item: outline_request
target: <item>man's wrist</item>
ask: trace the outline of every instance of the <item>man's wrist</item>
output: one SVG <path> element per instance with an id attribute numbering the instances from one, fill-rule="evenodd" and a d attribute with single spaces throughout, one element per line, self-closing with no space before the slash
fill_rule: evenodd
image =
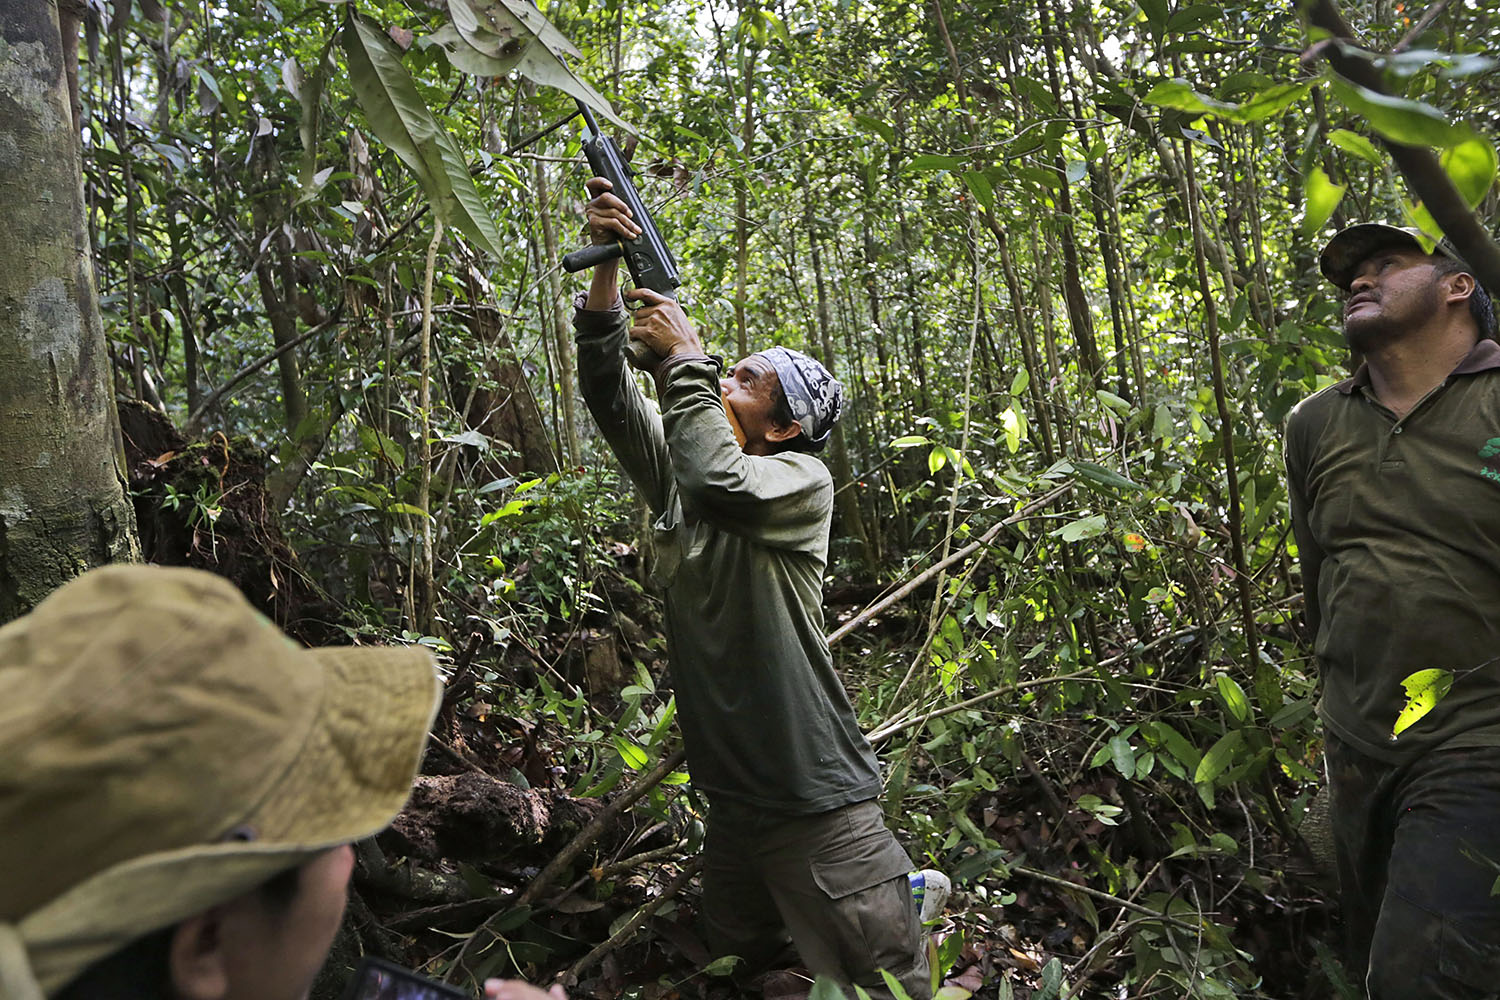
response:
<path id="1" fill-rule="evenodd" d="M 610 260 L 595 266 L 587 296 L 585 308 L 595 311 L 610 311 L 622 305 L 618 285 L 618 261 Z"/>

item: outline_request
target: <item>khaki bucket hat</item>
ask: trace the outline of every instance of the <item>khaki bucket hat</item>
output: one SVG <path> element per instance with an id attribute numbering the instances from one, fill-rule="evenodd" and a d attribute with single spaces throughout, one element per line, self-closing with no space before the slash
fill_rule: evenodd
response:
<path id="1" fill-rule="evenodd" d="M 56 991 L 94 962 L 142 936 L 241 894 L 332 847 L 371 835 L 386 826 L 406 801 L 441 691 L 430 654 L 424 648 L 301 648 L 250 606 L 228 581 L 197 570 L 121 565 L 94 570 L 65 585 L 24 617 L 0 628 L 0 1000 L 35 1000 Z"/>

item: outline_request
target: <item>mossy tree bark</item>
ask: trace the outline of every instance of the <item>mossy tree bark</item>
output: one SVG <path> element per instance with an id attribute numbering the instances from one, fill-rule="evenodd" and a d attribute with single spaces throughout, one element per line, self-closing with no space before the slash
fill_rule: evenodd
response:
<path id="1" fill-rule="evenodd" d="M 124 460 L 111 386 L 110 363 L 98 309 L 84 215 L 77 130 L 73 126 L 58 6 L 45 0 L 15 0 L 0 21 L 0 225 L 13 249 L 0 273 L 0 623 L 22 614 L 63 582 L 98 564 L 139 558 L 133 511 L 124 489 Z"/>

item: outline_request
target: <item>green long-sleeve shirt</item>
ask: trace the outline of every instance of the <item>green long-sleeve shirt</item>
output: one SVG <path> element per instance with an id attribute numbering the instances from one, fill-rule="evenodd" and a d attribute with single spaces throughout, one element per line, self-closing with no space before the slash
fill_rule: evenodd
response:
<path id="1" fill-rule="evenodd" d="M 1307 621 L 1316 636 L 1315 656 L 1325 684 L 1319 712 L 1330 731 L 1367 754 L 1396 764 L 1432 746 L 1500 745 L 1500 345 L 1482 340 L 1441 385 L 1399 419 L 1372 395 L 1367 369 L 1302 401 L 1288 418 L 1286 452 L 1292 521 L 1303 571 Z M 1456 675 L 1450 693 L 1425 717 L 1393 741 L 1390 733 L 1407 698 L 1400 682 L 1411 673 L 1439 667 Z"/>
<path id="2" fill-rule="evenodd" d="M 579 309 L 574 316 L 582 394 L 610 447 L 655 514 L 656 582 L 665 589 L 666 631 L 674 686 L 694 784 L 710 796 L 789 815 L 815 814 L 874 797 L 879 792 L 878 766 L 836 673 L 824 636 L 821 596 L 833 502 L 832 478 L 818 458 L 795 452 L 753 457 L 741 451 L 724 416 L 715 364 L 691 361 L 670 369 L 661 388 L 659 416 L 643 397 L 622 358 L 629 324 L 623 308 L 605 312 Z"/>

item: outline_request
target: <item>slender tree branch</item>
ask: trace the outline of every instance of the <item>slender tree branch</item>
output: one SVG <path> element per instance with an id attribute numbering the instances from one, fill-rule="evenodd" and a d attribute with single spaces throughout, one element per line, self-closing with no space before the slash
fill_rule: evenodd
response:
<path id="1" fill-rule="evenodd" d="M 940 561 L 906 582 L 888 596 L 873 603 L 829 635 L 827 642 L 831 645 L 888 608 L 902 600 L 923 584 L 953 565 L 963 561 L 991 543 L 1004 528 L 1029 517 L 1071 490 L 1073 483 L 1069 481 L 1029 504 L 992 527 L 976 541 Z"/>
<path id="2" fill-rule="evenodd" d="M 1398 54 L 1408 49 L 1427 29 L 1444 10 L 1447 6 L 1448 0 L 1438 0 L 1424 12 L 1422 16 L 1391 50 L 1392 54 Z"/>

